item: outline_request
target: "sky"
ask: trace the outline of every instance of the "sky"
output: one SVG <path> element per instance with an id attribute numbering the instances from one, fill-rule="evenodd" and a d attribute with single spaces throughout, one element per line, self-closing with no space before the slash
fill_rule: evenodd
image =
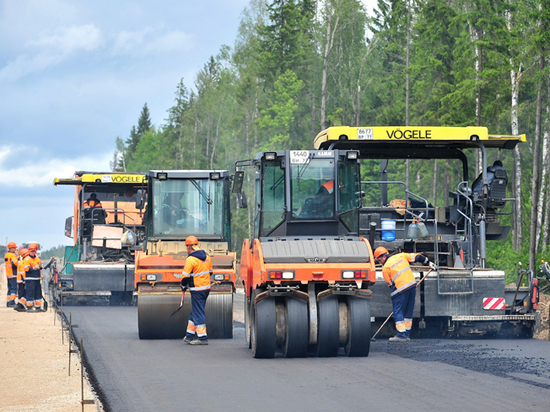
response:
<path id="1" fill-rule="evenodd" d="M 127 140 L 132 126 L 136 125 L 143 105 L 147 103 L 153 125 L 164 125 L 168 109 L 173 106 L 177 84 L 182 80 L 191 89 L 196 74 L 212 55 L 216 55 L 224 44 L 233 46 L 242 13 L 250 0 L 159 0 L 154 2 L 143 0 L 0 0 L 0 246 L 11 242 L 39 242 L 43 250 L 62 245 L 70 245 L 73 241 L 63 235 L 65 219 L 73 214 L 74 189 L 69 186 L 52 186 L 54 178 L 70 178 L 76 170 L 101 172 L 109 171 L 117 137 Z M 367 7 L 376 0 L 366 0 Z"/>

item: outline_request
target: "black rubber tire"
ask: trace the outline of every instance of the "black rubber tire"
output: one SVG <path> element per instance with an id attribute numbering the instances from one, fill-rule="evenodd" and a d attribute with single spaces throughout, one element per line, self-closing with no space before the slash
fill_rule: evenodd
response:
<path id="1" fill-rule="evenodd" d="M 256 304 L 252 303 L 252 308 L 251 313 L 253 317 L 251 324 L 251 345 L 252 353 L 254 358 L 273 358 L 276 350 L 276 323 L 275 298 L 266 298 Z"/>
<path id="2" fill-rule="evenodd" d="M 318 342 L 315 349 L 316 356 L 321 357 L 332 357 L 337 356 L 339 348 L 339 306 L 337 296 L 333 296 L 323 299 L 318 302 Z"/>
<path id="3" fill-rule="evenodd" d="M 205 310 L 207 330 L 208 339 L 233 339 L 233 293 L 211 293 L 206 302 Z"/>
<path id="4" fill-rule="evenodd" d="M 302 357 L 306 357 L 309 343 L 309 322 L 307 304 L 305 301 L 294 298 L 289 297 L 285 298 L 286 317 L 287 324 L 285 328 L 286 332 L 284 341 L 282 348 L 283 356 L 289 358 Z"/>
<path id="5" fill-rule="evenodd" d="M 353 357 L 368 356 L 370 348 L 371 336 L 371 327 L 370 304 L 370 300 L 350 296 L 347 298 L 348 310 L 348 338 L 345 347 L 345 352 L 346 356 Z"/>

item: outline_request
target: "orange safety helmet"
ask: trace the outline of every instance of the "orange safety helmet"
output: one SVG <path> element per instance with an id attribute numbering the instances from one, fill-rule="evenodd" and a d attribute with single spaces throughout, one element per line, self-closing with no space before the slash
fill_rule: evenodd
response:
<path id="1" fill-rule="evenodd" d="M 379 246 L 379 247 L 375 249 L 374 254 L 375 259 L 377 259 L 381 256 L 389 253 L 387 249 L 385 247 L 381 246 Z"/>
<path id="2" fill-rule="evenodd" d="M 198 245 L 199 243 L 198 239 L 194 236 L 193 237 L 192 235 L 187 237 L 185 242 L 186 246 L 189 246 Z"/>
<path id="3" fill-rule="evenodd" d="M 16 243 L 14 242 L 9 242 L 7 246 L 8 249 L 15 248 L 17 248 Z"/>
<path id="4" fill-rule="evenodd" d="M 23 247 L 20 251 L 20 255 L 23 257 L 24 257 L 28 256 L 29 252 L 28 249 L 24 248 Z"/>
<path id="5" fill-rule="evenodd" d="M 30 252 L 33 251 L 37 251 L 38 249 L 38 245 L 36 243 L 32 243 L 28 248 L 29 253 Z"/>

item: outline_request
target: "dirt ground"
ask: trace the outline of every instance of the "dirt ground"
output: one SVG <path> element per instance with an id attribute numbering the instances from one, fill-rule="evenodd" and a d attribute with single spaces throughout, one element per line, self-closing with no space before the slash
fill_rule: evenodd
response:
<path id="1" fill-rule="evenodd" d="M 80 358 L 77 353 L 71 354 L 70 377 L 69 373 L 69 349 L 68 336 L 65 332 L 63 345 L 60 319 L 56 318 L 51 308 L 47 312 L 35 313 L 20 313 L 5 305 L 6 281 L 2 266 L 0 273 L 0 412 L 21 412 L 25 411 L 58 412 L 99 411 L 103 410 L 96 399 L 94 404 L 82 406 L 81 371 Z M 84 379 L 84 399 L 95 399 L 86 379 Z"/>

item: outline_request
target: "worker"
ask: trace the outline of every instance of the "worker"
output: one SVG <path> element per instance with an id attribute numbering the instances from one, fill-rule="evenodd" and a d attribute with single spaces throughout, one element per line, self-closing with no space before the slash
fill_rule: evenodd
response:
<path id="1" fill-rule="evenodd" d="M 435 264 L 429 260 L 426 256 L 415 253 L 398 253 L 390 255 L 388 251 L 385 247 L 381 246 L 374 251 L 374 256 L 377 262 L 383 265 L 383 276 L 389 287 L 393 308 L 393 315 L 397 332 L 396 336 L 390 338 L 389 341 L 394 342 L 405 342 L 410 340 L 410 334 L 412 326 L 412 322 L 416 291 L 416 281 L 409 264 L 413 262 L 428 265 L 431 269 L 435 269 Z"/>
<path id="2" fill-rule="evenodd" d="M 18 288 L 17 297 L 18 301 L 14 308 L 17 311 L 27 311 L 26 302 L 25 277 L 26 277 L 25 267 L 26 263 L 26 259 L 28 256 L 28 249 L 22 248 L 20 250 L 20 254 L 18 263 L 17 276 L 17 290 Z"/>
<path id="3" fill-rule="evenodd" d="M 316 193 L 315 197 L 307 198 L 305 202 L 296 212 L 295 216 L 301 218 L 333 218 L 334 200 L 334 186 L 333 169 L 326 167 L 321 169 L 321 172 L 324 183 L 319 188 Z"/>
<path id="4" fill-rule="evenodd" d="M 188 236 L 185 242 L 187 248 L 188 256 L 183 271 L 181 275 L 177 274 L 176 277 L 182 278 L 182 288 L 189 288 L 192 302 L 192 308 L 190 314 L 184 342 L 193 345 L 208 345 L 208 340 L 206 327 L 205 310 L 206 301 L 209 295 L 211 286 L 210 282 L 210 278 L 212 271 L 212 264 L 211 259 L 204 250 L 201 250 L 198 240 L 195 236 Z"/>
<path id="5" fill-rule="evenodd" d="M 25 260 L 25 267 L 26 277 L 25 281 L 26 289 L 26 301 L 28 311 L 42 311 L 41 270 L 43 267 L 40 258 L 35 255 L 38 249 L 38 245 L 36 243 L 32 243 L 28 249 L 29 255 Z"/>
<path id="6" fill-rule="evenodd" d="M 503 164 L 501 160 L 495 160 L 492 166 L 488 166 L 486 174 L 487 183 L 488 187 L 494 179 L 495 171 L 498 170 L 505 170 Z M 483 183 L 483 174 L 480 174 L 474 181 L 472 184 L 472 192 L 480 194 L 482 189 Z"/>
<path id="7" fill-rule="evenodd" d="M 95 193 L 91 193 L 88 199 L 83 203 L 82 207 L 85 208 L 102 208 L 101 202 L 97 198 L 97 194 Z"/>
<path id="8" fill-rule="evenodd" d="M 8 251 L 5 255 L 5 273 L 7 280 L 7 307 L 14 307 L 16 304 L 15 300 L 17 291 L 17 271 L 18 257 L 16 253 L 17 251 L 17 247 L 15 242 L 9 242 L 7 246 Z"/>
<path id="9" fill-rule="evenodd" d="M 181 200 L 184 194 L 182 191 L 181 193 L 169 193 L 163 201 L 162 206 L 162 217 L 164 222 L 171 226 L 176 226 L 181 223 L 183 219 L 187 217 L 187 212 L 183 208 L 181 204 Z"/>
<path id="10" fill-rule="evenodd" d="M 106 216 L 105 212 L 100 201 L 97 197 L 97 193 L 91 193 L 88 199 L 84 202 L 82 206 L 84 213 L 84 219 L 88 221 L 87 226 L 85 230 L 87 232 L 91 232 L 91 225 L 89 224 L 90 220 L 92 224 L 105 224 L 105 220 Z"/>

